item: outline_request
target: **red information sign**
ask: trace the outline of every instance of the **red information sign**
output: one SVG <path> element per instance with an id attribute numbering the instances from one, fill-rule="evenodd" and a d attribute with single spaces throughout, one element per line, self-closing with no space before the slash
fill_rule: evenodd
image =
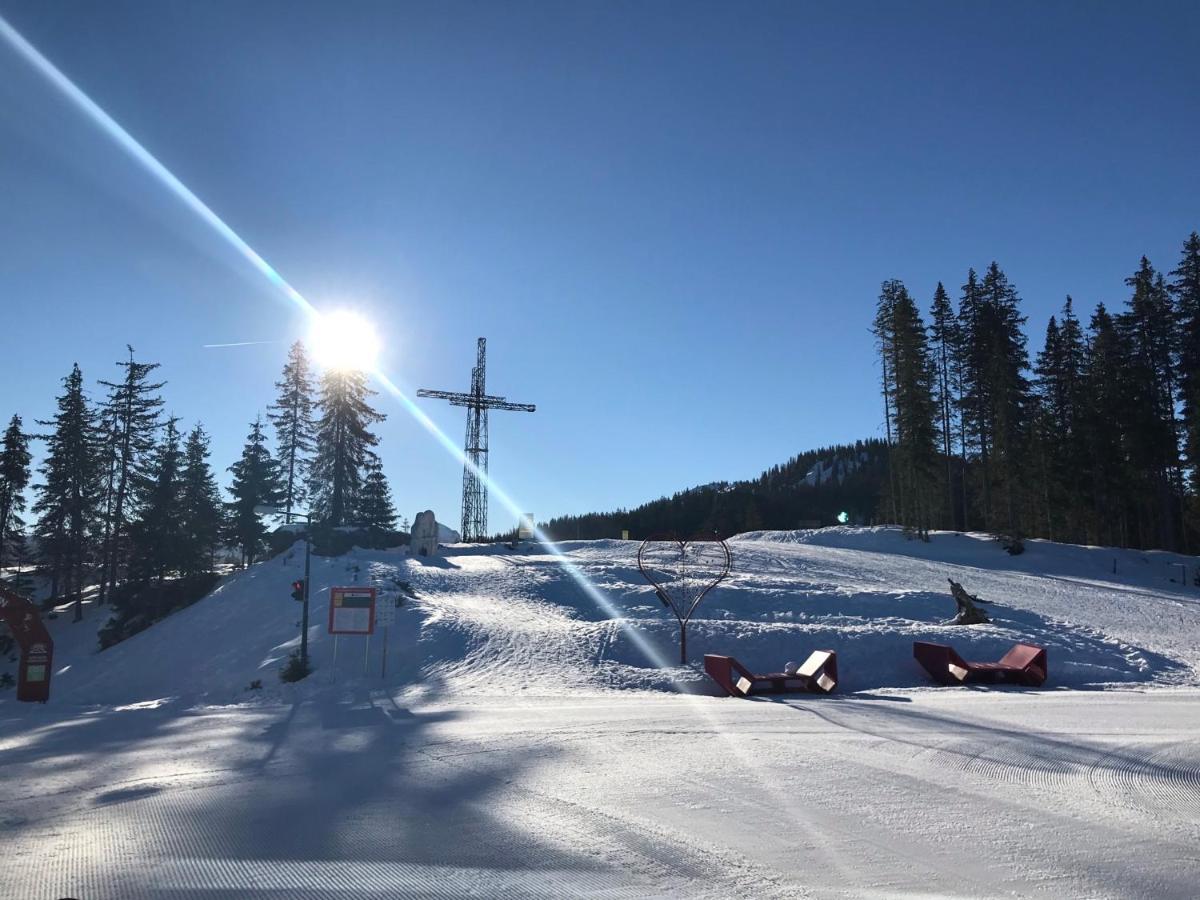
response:
<path id="1" fill-rule="evenodd" d="M 376 599 L 376 589 L 369 587 L 333 587 L 330 591 L 328 634 L 373 634 L 375 625 Z"/>
<path id="2" fill-rule="evenodd" d="M 18 671 L 17 696 L 18 701 L 46 702 L 49 697 L 53 648 L 53 641 L 41 620 L 40 615 L 35 605 L 20 595 L 0 585 L 0 617 L 8 626 L 21 651 Z"/>

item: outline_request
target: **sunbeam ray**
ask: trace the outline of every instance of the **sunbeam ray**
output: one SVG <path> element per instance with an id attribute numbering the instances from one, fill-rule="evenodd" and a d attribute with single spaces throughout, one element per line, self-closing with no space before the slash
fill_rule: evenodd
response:
<path id="1" fill-rule="evenodd" d="M 0 36 L 19 54 L 150 173 L 180 199 L 223 238 L 306 315 L 315 319 L 319 314 L 317 309 L 205 203 L 83 91 L 0 16 Z M 488 475 L 473 465 L 462 450 L 383 372 L 377 368 L 371 374 L 455 459 L 472 469 L 511 514 L 519 518 L 523 509 Z M 558 555 L 564 567 L 589 598 L 610 617 L 623 621 L 620 611 L 557 547 L 542 531 L 536 530 L 536 536 Z M 657 668 L 670 669 L 670 663 L 637 630 L 623 622 L 623 626 L 637 646 Z"/>

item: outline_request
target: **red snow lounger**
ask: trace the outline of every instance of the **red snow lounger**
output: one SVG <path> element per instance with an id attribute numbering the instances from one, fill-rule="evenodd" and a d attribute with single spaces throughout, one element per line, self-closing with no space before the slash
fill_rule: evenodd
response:
<path id="1" fill-rule="evenodd" d="M 1022 684 L 1031 687 L 1041 686 L 1047 678 L 1048 671 L 1046 650 L 1039 646 L 1020 643 L 1016 644 L 997 662 L 964 661 L 950 646 L 926 642 L 913 642 L 913 656 L 937 682 L 946 685 L 954 685 L 966 682 Z"/>
<path id="2" fill-rule="evenodd" d="M 807 660 L 792 673 L 787 672 L 764 674 L 753 674 L 732 657 L 709 654 L 704 655 L 705 671 L 732 697 L 747 697 L 752 694 L 805 692 L 818 693 L 830 693 L 837 684 L 837 667 L 836 654 L 832 651 L 822 650 L 811 653 Z"/>

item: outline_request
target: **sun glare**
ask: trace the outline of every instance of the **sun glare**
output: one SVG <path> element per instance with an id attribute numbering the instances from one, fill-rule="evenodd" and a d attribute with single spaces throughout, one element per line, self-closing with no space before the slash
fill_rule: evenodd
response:
<path id="1" fill-rule="evenodd" d="M 379 338 L 373 325 L 359 314 L 346 310 L 318 315 L 313 322 L 308 342 L 311 353 L 319 365 L 328 369 L 346 369 L 368 371 L 375 368 L 380 348 Z"/>

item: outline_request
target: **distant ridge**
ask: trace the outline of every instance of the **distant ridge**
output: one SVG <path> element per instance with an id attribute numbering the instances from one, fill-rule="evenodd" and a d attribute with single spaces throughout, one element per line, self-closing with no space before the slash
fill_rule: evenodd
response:
<path id="1" fill-rule="evenodd" d="M 747 531 L 780 530 L 836 524 L 843 511 L 851 523 L 873 523 L 887 475 L 888 446 L 883 440 L 871 439 L 807 451 L 763 472 L 757 479 L 705 484 L 628 509 L 553 517 L 542 527 L 557 540 L 615 538 L 626 529 L 634 540 L 659 532 L 672 532 L 682 535 L 714 533 L 725 536 Z"/>

